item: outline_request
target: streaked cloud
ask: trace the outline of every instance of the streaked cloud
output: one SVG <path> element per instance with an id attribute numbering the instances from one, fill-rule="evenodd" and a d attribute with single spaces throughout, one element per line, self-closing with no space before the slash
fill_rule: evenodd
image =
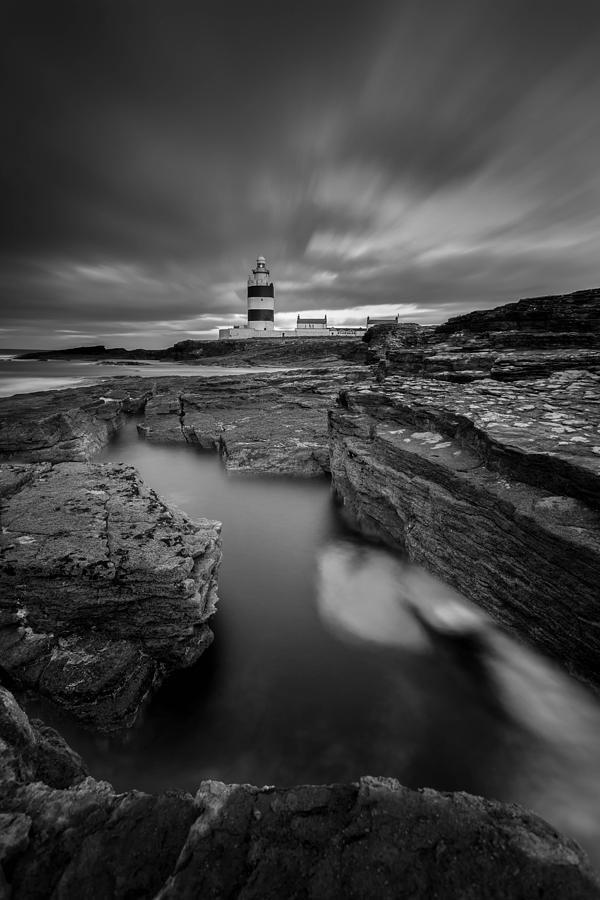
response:
<path id="1" fill-rule="evenodd" d="M 244 313 L 245 279 L 258 252 L 267 256 L 275 282 L 278 314 L 285 324 L 299 313 L 327 311 L 340 325 L 360 321 L 366 310 L 391 309 L 424 322 L 526 296 L 576 289 L 600 284 L 600 121 L 598 117 L 600 8 L 583 0 L 564 3 L 470 0 L 445 5 L 431 0 L 378 0 L 369 6 L 351 0 L 342 7 L 309 1 L 289 8 L 270 0 L 225 5 L 132 0 L 119 8 L 118 28 L 110 5 L 99 0 L 20 4 L 10 1 L 3 16 L 3 101 L 10 127 L 2 147 L 4 212 L 0 261 L 3 343 L 67 345 L 77 335 L 131 345 L 164 346 L 178 336 L 199 336 L 241 319 Z M 264 65 L 249 65 L 259 48 L 269 48 Z"/>

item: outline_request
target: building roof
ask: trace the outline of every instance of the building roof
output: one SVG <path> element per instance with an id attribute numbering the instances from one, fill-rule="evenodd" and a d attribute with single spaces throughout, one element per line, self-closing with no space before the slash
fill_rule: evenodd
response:
<path id="1" fill-rule="evenodd" d="M 381 317 L 375 317 L 367 316 L 367 328 L 371 325 L 386 324 L 399 324 L 399 316 Z"/>

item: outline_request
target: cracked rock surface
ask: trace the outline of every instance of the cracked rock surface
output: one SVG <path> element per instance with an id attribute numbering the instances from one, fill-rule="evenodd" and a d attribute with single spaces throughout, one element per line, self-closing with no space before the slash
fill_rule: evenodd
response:
<path id="1" fill-rule="evenodd" d="M 38 691 L 98 730 L 112 730 L 131 723 L 148 691 L 171 669 L 193 664 L 213 638 L 206 621 L 214 613 L 220 550 L 220 524 L 210 520 L 193 521 L 181 512 L 169 508 L 142 480 L 132 467 L 116 464 L 69 463 L 7 464 L 0 465 L 0 519 L 2 527 L 0 570 L 0 656 L 3 668 L 17 686 Z"/>
<path id="2" fill-rule="evenodd" d="M 0 890 L 15 899 L 55 897 L 64 900 L 128 898 L 238 898 L 268 900 L 299 898 L 375 900 L 404 897 L 476 900 L 542 897 L 552 900 L 589 900 L 600 897 L 600 885 L 581 848 L 533 814 L 517 807 L 468 795 L 409 790 L 393 779 L 365 777 L 356 784 L 278 788 L 203 782 L 195 795 L 174 791 L 152 796 L 138 791 L 116 794 L 110 784 L 90 778 L 80 760 L 51 730 L 28 720 L 9 692 L 0 687 L 0 865 Z"/>
<path id="3" fill-rule="evenodd" d="M 220 452 L 225 468 L 230 472 L 314 477 L 329 471 L 327 435 L 327 410 L 336 398 L 339 388 L 365 379 L 368 370 L 356 364 L 328 368 L 211 378 L 187 379 L 183 390 L 176 382 L 157 383 L 156 393 L 146 405 L 144 420 L 138 427 L 139 433 L 149 441 L 161 443 L 184 442 Z"/>

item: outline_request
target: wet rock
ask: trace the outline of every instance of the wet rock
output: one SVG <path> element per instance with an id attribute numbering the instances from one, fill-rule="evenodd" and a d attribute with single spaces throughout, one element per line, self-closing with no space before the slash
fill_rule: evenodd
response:
<path id="1" fill-rule="evenodd" d="M 191 828 L 173 874 L 158 895 L 159 899 L 197 897 L 200 890 L 208 897 L 278 898 L 283 897 L 355 898 L 440 897 L 449 898 L 597 896 L 598 886 L 577 845 L 564 839 L 540 819 L 520 809 L 462 794 L 444 794 L 429 790 L 411 791 L 392 779 L 366 778 L 354 785 L 308 786 L 282 790 L 204 782 L 196 797 L 202 811 Z"/>
<path id="2" fill-rule="evenodd" d="M 299 371 L 214 378 L 187 379 L 184 388 L 174 383 L 158 384 L 154 397 L 147 404 L 144 419 L 138 426 L 139 433 L 147 440 L 161 443 L 184 442 L 219 452 L 228 472 L 309 477 L 321 475 L 329 469 L 327 437 L 327 409 L 334 402 L 340 385 L 356 383 L 366 377 L 367 370 L 359 365 L 319 369 L 306 369 Z"/>
<path id="3" fill-rule="evenodd" d="M 64 463 L 53 466 L 46 464 L 5 464 L 0 467 L 1 515 L 0 608 L 0 652 L 3 668 L 17 685 L 40 692 L 100 731 L 118 728 L 132 722 L 145 696 L 169 670 L 193 663 L 213 639 L 206 621 L 215 610 L 218 565 L 220 561 L 220 525 L 210 520 L 191 521 L 184 513 L 170 509 L 155 493 L 147 488 L 132 467 L 112 464 Z"/>
<path id="4" fill-rule="evenodd" d="M 584 372 L 567 372 L 542 380 L 504 384 L 486 380 L 464 385 L 416 378 L 389 377 L 380 388 L 341 392 L 341 406 L 330 414 L 331 462 L 333 485 L 352 519 L 363 531 L 400 549 L 493 614 L 495 618 L 566 663 L 570 670 L 596 684 L 600 683 L 600 623 L 597 612 L 600 571 L 600 377 Z"/>

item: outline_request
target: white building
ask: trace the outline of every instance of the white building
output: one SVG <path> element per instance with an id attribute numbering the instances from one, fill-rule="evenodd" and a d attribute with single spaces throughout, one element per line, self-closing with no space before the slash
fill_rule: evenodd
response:
<path id="1" fill-rule="evenodd" d="M 296 328 L 296 336 L 301 337 L 326 337 L 331 336 L 331 330 L 327 324 L 327 314 L 320 318 L 303 318 L 298 314 Z"/>

